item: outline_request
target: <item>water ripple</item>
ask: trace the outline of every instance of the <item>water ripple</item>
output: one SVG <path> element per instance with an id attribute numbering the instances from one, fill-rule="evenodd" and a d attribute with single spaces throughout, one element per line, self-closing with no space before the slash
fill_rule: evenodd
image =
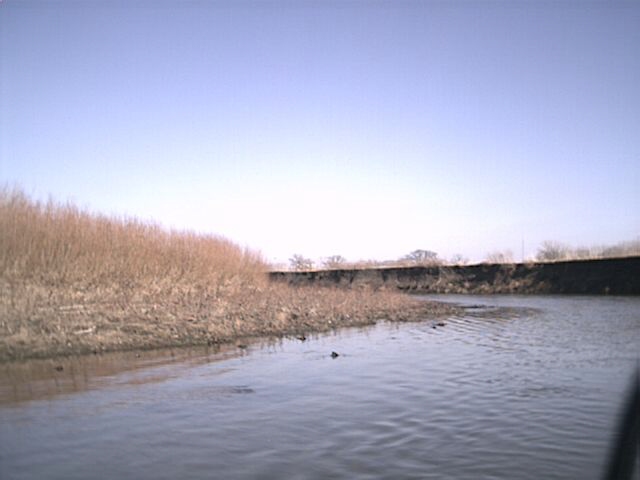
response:
<path id="1" fill-rule="evenodd" d="M 450 297 L 467 308 L 461 314 L 437 323 L 380 324 L 372 328 L 347 330 L 301 342 L 287 340 L 240 356 L 212 357 L 111 376 L 86 389 L 0 408 L 0 478 L 126 478 L 325 479 L 536 479 L 599 478 L 622 391 L 637 360 L 640 341 L 640 299 L 550 297 Z M 335 361 L 328 355 L 334 350 L 341 353 Z"/>

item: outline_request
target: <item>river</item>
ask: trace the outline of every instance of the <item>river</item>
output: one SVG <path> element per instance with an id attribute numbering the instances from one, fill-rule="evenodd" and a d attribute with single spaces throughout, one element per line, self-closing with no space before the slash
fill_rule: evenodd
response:
<path id="1" fill-rule="evenodd" d="M 259 342 L 219 352 L 200 350 L 134 353 L 0 366 L 0 479 L 204 479 L 600 479 L 624 393 L 640 356 L 640 297 L 492 296 L 445 295 L 427 297 L 466 306 L 462 314 L 443 320 L 443 327 L 432 321 L 401 324 L 380 323 L 370 328 L 342 330 L 309 338 Z"/>

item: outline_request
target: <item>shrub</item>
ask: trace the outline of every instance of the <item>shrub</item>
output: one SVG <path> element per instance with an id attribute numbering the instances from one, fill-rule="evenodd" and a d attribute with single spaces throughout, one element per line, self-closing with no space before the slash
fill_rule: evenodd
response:
<path id="1" fill-rule="evenodd" d="M 425 266 L 437 265 L 441 263 L 438 257 L 437 253 L 429 250 L 423 250 L 419 249 L 415 250 L 401 259 L 405 263 L 411 265 L 427 265 Z"/>
<path id="2" fill-rule="evenodd" d="M 297 271 L 303 271 L 312 270 L 314 265 L 312 260 L 305 257 L 299 254 L 294 254 L 289 260 L 290 266 L 292 270 Z"/>
<path id="3" fill-rule="evenodd" d="M 337 269 L 346 266 L 346 259 L 340 255 L 333 255 L 325 259 L 323 263 L 323 267 L 327 269 Z"/>
<path id="4" fill-rule="evenodd" d="M 503 264 L 506 263 L 513 263 L 514 261 L 513 252 L 510 250 L 505 250 L 501 251 L 497 251 L 487 254 L 486 258 L 486 262 L 489 263 Z"/>

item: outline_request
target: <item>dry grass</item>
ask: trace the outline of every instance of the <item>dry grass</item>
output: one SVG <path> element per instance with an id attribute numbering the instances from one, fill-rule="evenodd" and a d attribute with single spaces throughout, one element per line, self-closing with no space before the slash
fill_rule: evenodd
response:
<path id="1" fill-rule="evenodd" d="M 267 266 L 259 254 L 241 248 L 221 237 L 165 230 L 156 225 L 129 219 L 120 219 L 90 214 L 68 204 L 34 202 L 18 190 L 0 189 L 0 360 L 131 349 L 227 342 L 248 336 L 297 334 L 349 325 L 362 325 L 379 319 L 408 320 L 436 312 L 439 308 L 390 292 L 348 291 L 326 288 L 295 288 L 267 283 Z"/>
<path id="2" fill-rule="evenodd" d="M 258 281 L 266 267 L 259 255 L 240 248 L 222 237 L 196 235 L 191 233 L 166 231 L 158 226 L 133 219 L 116 219 L 87 213 L 71 205 L 61 205 L 51 201 L 45 204 L 32 201 L 19 191 L 9 191 L 5 189 L 0 194 L 0 268 L 6 278 L 56 285 L 82 284 L 89 285 L 144 283 L 146 288 L 160 281 L 173 283 L 188 280 L 189 284 L 225 285 L 232 281 Z"/>
<path id="3" fill-rule="evenodd" d="M 543 242 L 537 253 L 537 260 L 541 262 L 549 262 L 579 260 L 587 260 L 613 258 L 622 258 L 636 256 L 640 256 L 640 238 L 632 240 L 620 242 L 613 245 L 596 245 L 588 247 L 573 247 L 559 242 L 547 241 Z"/>

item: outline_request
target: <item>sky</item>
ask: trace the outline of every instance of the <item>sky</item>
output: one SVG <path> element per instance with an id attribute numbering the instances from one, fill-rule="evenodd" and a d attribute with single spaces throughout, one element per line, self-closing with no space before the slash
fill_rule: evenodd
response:
<path id="1" fill-rule="evenodd" d="M 350 260 L 394 260 L 416 249 L 432 250 L 445 259 L 457 254 L 478 262 L 492 252 L 511 250 L 516 260 L 532 257 L 545 239 L 578 245 L 611 244 L 640 237 L 640 1 L 328 1 L 80 0 L 1 0 L 0 5 L 0 185 L 19 187 L 34 198 L 70 201 L 87 210 L 157 222 L 166 227 L 221 235 L 260 252 L 271 262 L 286 262 L 294 253 L 317 259 L 338 254 Z"/>

